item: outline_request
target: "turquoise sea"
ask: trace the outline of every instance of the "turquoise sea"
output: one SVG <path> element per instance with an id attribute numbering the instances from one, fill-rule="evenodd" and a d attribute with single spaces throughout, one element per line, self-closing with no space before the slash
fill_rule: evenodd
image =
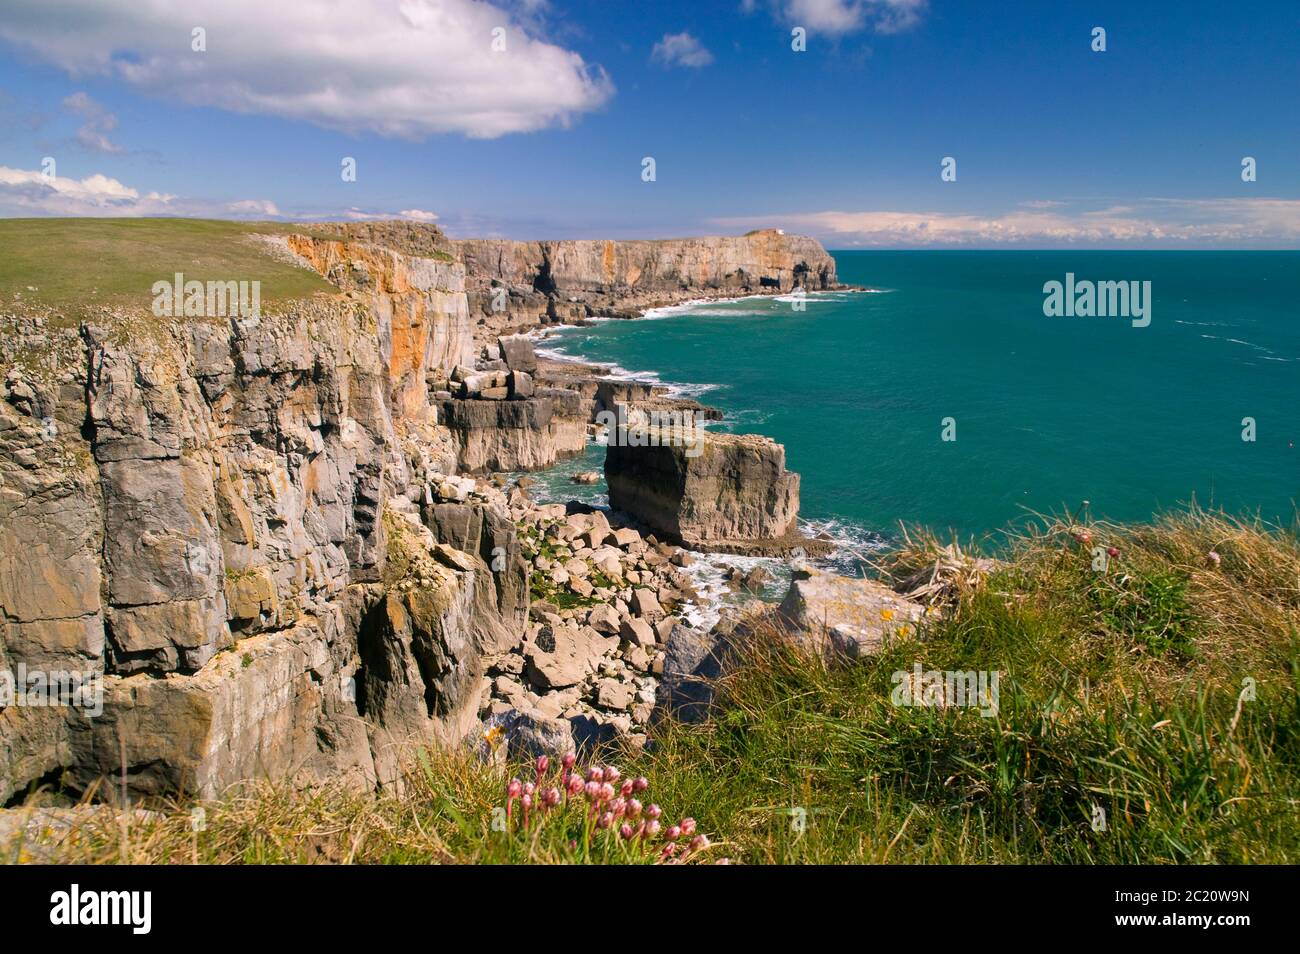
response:
<path id="1" fill-rule="evenodd" d="M 727 412 L 726 429 L 767 434 L 786 445 L 788 466 L 802 474 L 802 517 L 850 538 L 879 540 L 896 533 L 900 520 L 977 536 L 1024 519 L 1031 512 L 1074 511 L 1087 499 L 1093 516 L 1136 521 L 1189 500 L 1290 523 L 1300 490 L 1300 252 L 834 251 L 841 280 L 870 287 L 872 292 L 810 295 L 801 311 L 794 298 L 754 298 L 660 309 L 647 320 L 614 320 L 557 331 L 540 344 L 544 351 L 613 364 L 618 373 L 647 373 Z M 1137 328 L 1125 317 L 1045 317 L 1043 284 L 1069 273 L 1078 281 L 1151 281 L 1151 323 Z M 563 470 L 601 466 L 601 448 Z M 954 421 L 956 440 L 942 441 L 945 417 Z M 1255 441 L 1243 441 L 1244 418 L 1254 419 Z"/>

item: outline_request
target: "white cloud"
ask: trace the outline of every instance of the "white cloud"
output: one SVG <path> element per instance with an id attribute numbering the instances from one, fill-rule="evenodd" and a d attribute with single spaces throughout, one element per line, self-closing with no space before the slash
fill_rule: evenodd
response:
<path id="1" fill-rule="evenodd" d="M 228 203 L 227 210 L 238 217 L 253 216 L 268 218 L 281 218 L 282 214 L 275 203 L 269 200 L 258 200 L 250 199 Z"/>
<path id="2" fill-rule="evenodd" d="M 125 152 L 123 148 L 111 141 L 108 135 L 117 127 L 117 118 L 84 92 L 79 91 L 66 97 L 62 104 L 65 109 L 82 118 L 83 122 L 76 135 L 77 141 L 88 150 L 112 154 L 119 154 Z"/>
<path id="3" fill-rule="evenodd" d="M 423 223 L 433 223 L 439 219 L 438 215 L 430 211 L 418 209 L 408 209 L 397 212 L 368 210 L 356 207 L 350 207 L 339 211 L 325 211 L 313 210 L 293 216 L 298 219 L 322 219 L 326 220 L 341 219 L 356 221 L 367 221 L 401 219 Z"/>
<path id="4" fill-rule="evenodd" d="M 655 44 L 652 50 L 651 59 L 667 67 L 676 66 L 699 68 L 709 65 L 714 61 L 713 55 L 703 46 L 699 40 L 688 32 L 684 31 L 676 34 L 665 34 L 661 40 Z"/>
<path id="5" fill-rule="evenodd" d="M 927 6 L 927 0 L 773 0 L 780 15 L 792 25 L 807 27 L 810 31 L 832 34 L 845 34 L 859 31 L 869 27 L 880 33 L 893 33 L 907 29 L 918 23 Z"/>
<path id="6" fill-rule="evenodd" d="M 37 170 L 26 170 L 0 166 L 0 216 L 100 216 L 131 217 L 154 216 L 199 216 L 268 219 L 284 217 L 274 202 L 263 199 L 248 199 L 229 202 L 189 199 L 155 191 L 142 192 L 115 179 L 98 173 L 79 179 L 47 175 Z"/>
<path id="7" fill-rule="evenodd" d="M 1294 247 L 1300 239 L 1300 200 L 1276 199 L 1187 199 L 1147 198 L 1127 204 L 1073 212 L 1059 211 L 1069 203 L 1024 203 L 1030 207 L 993 215 L 888 211 L 828 211 L 790 215 L 720 219 L 714 223 L 731 229 L 779 225 L 791 231 L 810 232 L 839 247 L 1038 247 L 1085 246 L 1192 247 L 1275 246 Z"/>
<path id="8" fill-rule="evenodd" d="M 172 214 L 170 204 L 175 196 L 152 192 L 143 195 L 115 179 L 99 174 L 80 179 L 46 175 L 41 171 L 15 169 L 0 165 L 0 215 L 104 215 L 121 216 Z"/>
<path id="9" fill-rule="evenodd" d="M 303 220 L 376 220 L 401 218 L 429 224 L 439 219 L 435 213 L 420 209 L 407 209 L 399 212 L 367 210 L 355 207 L 344 209 L 302 209 L 282 211 L 273 200 L 256 198 L 228 201 L 194 197 L 185 197 L 153 191 L 144 193 L 113 178 L 96 173 L 82 179 L 48 176 L 38 170 L 26 170 L 0 166 L 0 217 L 85 216 L 141 217 L 150 216 L 179 216 L 266 220 L 270 219 Z"/>
<path id="10" fill-rule="evenodd" d="M 600 107 L 613 95 L 613 86 L 602 69 L 587 65 L 579 54 L 545 41 L 503 8 L 474 0 L 303 0 L 191 0 L 183 5 L 161 0 L 43 0 L 38 4 L 0 0 L 0 35 L 76 76 L 110 76 L 149 94 L 203 106 L 303 120 L 334 129 L 415 138 L 448 131 L 484 138 L 568 124 L 574 116 Z M 206 52 L 191 50 L 191 31 L 197 26 L 206 30 Z M 505 29 L 505 51 L 493 52 L 493 29 Z M 525 3 L 523 14 L 542 10 L 543 4 Z"/>

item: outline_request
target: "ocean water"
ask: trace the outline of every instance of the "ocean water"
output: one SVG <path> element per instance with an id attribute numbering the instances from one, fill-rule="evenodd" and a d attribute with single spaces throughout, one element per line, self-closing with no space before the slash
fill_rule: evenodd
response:
<path id="1" fill-rule="evenodd" d="M 802 474 L 802 517 L 842 539 L 871 545 L 896 535 L 900 521 L 974 537 L 1007 528 L 1035 513 L 1074 511 L 1087 499 L 1093 516 L 1136 521 L 1189 500 L 1290 524 L 1300 489 L 1300 252 L 1187 252 L 835 251 L 840 280 L 871 287 L 873 292 L 810 294 L 800 311 L 797 298 L 758 298 L 666 308 L 641 321 L 614 320 L 559 330 L 540 344 L 544 351 L 613 364 L 622 373 L 649 374 L 727 412 L 722 429 L 768 434 L 786 446 L 788 467 Z M 1045 317 L 1043 285 L 1069 272 L 1080 281 L 1151 281 L 1151 324 L 1135 328 L 1127 317 Z M 555 496 L 600 499 L 604 487 L 576 488 L 560 473 L 549 478 Z M 599 469 L 603 456 L 597 447 L 563 470 Z M 1243 418 L 1254 419 L 1255 441 L 1243 441 Z M 956 440 L 942 440 L 946 418 L 953 420 Z"/>

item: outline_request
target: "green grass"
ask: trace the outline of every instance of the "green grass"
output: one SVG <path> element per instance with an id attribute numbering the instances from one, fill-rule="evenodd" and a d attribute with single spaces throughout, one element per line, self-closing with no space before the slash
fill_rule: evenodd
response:
<path id="1" fill-rule="evenodd" d="M 278 224 L 171 218 L 94 219 L 90 218 L 44 218 L 36 219 L 0 219 L 0 307 L 45 307 L 72 320 L 98 307 L 147 309 L 153 301 L 151 286 L 158 280 L 171 281 L 175 272 L 183 272 L 187 280 L 260 280 L 262 302 L 308 297 L 318 292 L 337 293 L 336 288 L 312 271 L 273 257 L 264 246 L 248 238 L 249 233 L 280 234 L 309 231 L 303 227 Z"/>
<path id="2" fill-rule="evenodd" d="M 720 683 L 718 711 L 704 724 L 661 723 L 648 750 L 602 752 L 628 775 L 645 774 L 667 820 L 693 815 L 715 844 L 699 857 L 753 863 L 1295 863 L 1300 860 L 1300 545 L 1292 533 L 1194 511 L 1136 527 L 1091 526 L 1094 539 L 1123 553 L 1102 573 L 1063 524 L 1049 524 L 1015 541 L 991 571 L 944 591 L 920 637 L 897 641 L 868 663 L 828 668 L 761 623 L 738 647 L 743 663 Z M 192 834 L 185 802 L 123 834 L 116 823 L 88 829 L 59 856 L 76 861 L 203 862 L 632 862 L 653 860 L 588 827 L 580 811 L 569 811 L 526 833 L 492 829 L 508 775 L 530 776 L 528 766 L 494 766 L 465 751 L 427 753 L 413 766 L 404 792 L 373 795 L 332 786 L 307 793 L 259 782 L 207 807 L 208 829 Z M 919 662 L 925 669 L 999 671 L 999 712 L 986 718 L 975 708 L 905 707 L 890 700 L 896 676 Z M 903 576 L 937 555 L 929 540 L 895 555 L 890 568 Z M 1221 566 L 1206 561 L 1210 549 L 1222 555 Z"/>

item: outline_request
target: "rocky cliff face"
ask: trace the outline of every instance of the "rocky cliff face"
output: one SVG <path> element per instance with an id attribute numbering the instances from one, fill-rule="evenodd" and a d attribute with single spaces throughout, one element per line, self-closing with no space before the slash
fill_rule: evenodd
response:
<path id="1" fill-rule="evenodd" d="M 130 787 L 140 793 L 185 788 L 208 796 L 238 779 L 259 775 L 350 775 L 363 785 L 394 778 L 402 743 L 463 735 L 476 718 L 481 656 L 521 638 L 526 610 L 526 580 L 509 520 L 492 515 L 503 508 L 460 491 L 461 520 L 417 505 L 436 502 L 439 474 L 455 471 L 456 451 L 427 396 L 428 370 L 473 359 L 461 264 L 408 256 L 369 244 L 293 237 L 287 247 L 338 283 L 343 292 L 250 318 L 172 322 L 120 313 L 75 330 L 53 330 L 40 319 L 9 317 L 3 330 L 5 381 L 0 408 L 0 665 L 11 671 L 86 673 L 104 678 L 103 712 L 12 704 L 0 711 L 0 800 L 34 781 L 60 774 L 76 789 L 90 784 L 125 753 Z"/>
<path id="2" fill-rule="evenodd" d="M 477 320 L 494 328 L 521 327 L 598 315 L 632 316 L 648 306 L 712 294 L 788 293 L 796 287 L 811 291 L 838 287 L 834 260 L 816 240 L 768 229 L 737 237 L 710 237 L 672 240 L 519 242 L 503 240 L 465 240 L 452 243 L 456 253 L 466 264 L 470 307 Z"/>
<path id="3" fill-rule="evenodd" d="M 529 573 L 517 527 L 534 535 L 530 560 L 543 560 L 526 505 L 490 486 L 455 474 L 547 466 L 558 454 L 581 451 L 593 413 L 616 404 L 654 399 L 649 389 L 548 372 L 519 340 L 496 341 L 506 312 L 483 311 L 483 294 L 499 281 L 520 321 L 678 296 L 834 284 L 834 264 L 815 242 L 764 232 L 742 238 L 636 243 L 450 243 L 434 228 L 368 222 L 267 240 L 334 283 L 340 291 L 233 319 L 160 319 L 146 313 L 108 312 L 73 329 L 53 316 L 0 315 L 0 676 L 68 674 L 104 688 L 98 704 L 42 706 L 21 682 L 17 699 L 0 694 L 0 803 L 45 780 L 83 791 L 110 774 L 138 794 L 186 790 L 210 798 L 241 778 L 346 778 L 363 787 L 393 781 L 410 746 L 465 738 L 484 714 L 486 678 L 519 674 L 542 624 L 529 621 Z M 638 721 L 652 702 L 649 624 L 662 621 L 657 599 L 677 599 L 667 552 L 647 552 L 635 532 L 618 530 L 612 547 L 597 539 L 568 548 L 569 568 L 545 578 L 577 599 L 612 599 L 617 615 L 563 611 L 545 625 L 633 633 L 632 643 L 582 638 L 626 678 L 615 687 L 596 680 L 564 701 L 577 719 L 630 706 Z M 758 462 L 771 481 L 758 518 L 719 480 L 712 513 L 668 513 L 675 482 L 649 481 L 681 538 L 776 532 L 792 522 L 797 489 L 770 453 Z M 516 699 L 508 679 L 493 705 Z M 564 525 L 570 537 L 599 528 Z"/>

